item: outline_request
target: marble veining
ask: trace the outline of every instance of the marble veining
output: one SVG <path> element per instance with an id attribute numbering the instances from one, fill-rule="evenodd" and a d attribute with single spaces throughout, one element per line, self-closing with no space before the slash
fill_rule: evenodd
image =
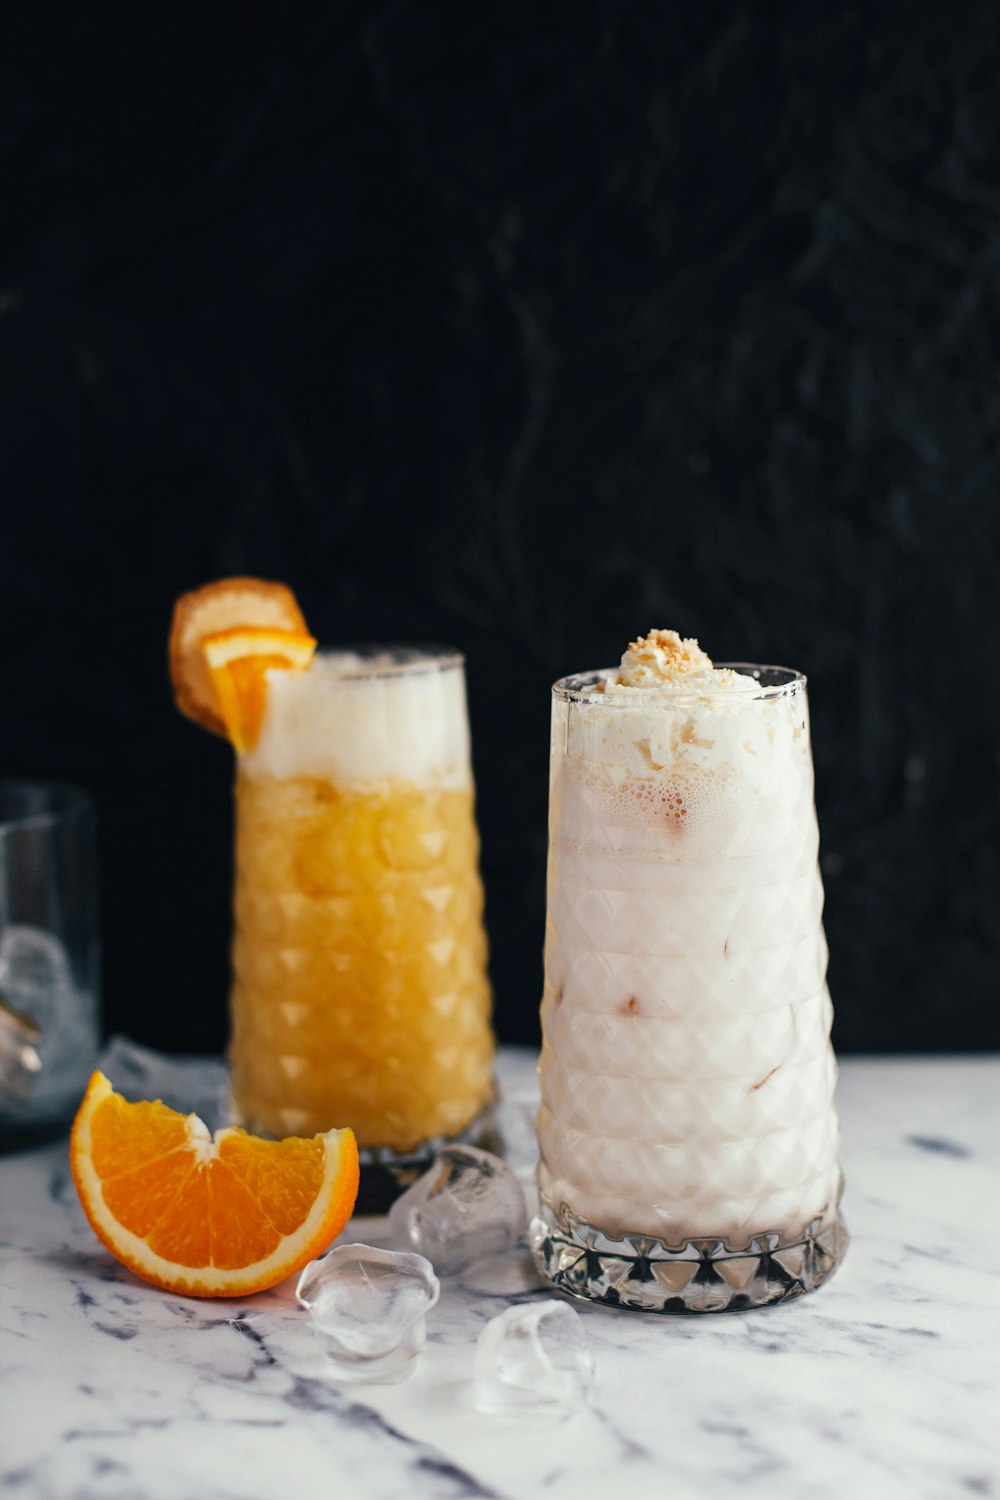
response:
<path id="1" fill-rule="evenodd" d="M 104 1253 L 86 1224 L 69 1180 L 63 1142 L 0 1160 L 0 1487 L 13 1497 L 244 1500 L 335 1494 L 339 1500 L 589 1497 L 788 1496 L 855 1493 L 858 1497 L 1000 1495 L 1000 1441 L 996 1421 L 1000 1360 L 1000 1059 L 850 1059 L 842 1064 L 839 1103 L 844 1127 L 845 1209 L 853 1241 L 844 1266 L 828 1287 L 795 1303 L 741 1315 L 674 1321 L 580 1304 L 599 1368 L 594 1405 L 557 1427 L 486 1417 L 472 1408 L 469 1389 L 473 1346 L 484 1323 L 505 1305 L 546 1294 L 522 1267 L 489 1267 L 445 1282 L 417 1373 L 401 1386 L 339 1388 L 327 1379 L 291 1284 L 243 1301 L 196 1302 L 148 1288 Z M 506 1099 L 522 1120 L 535 1095 L 534 1055 L 508 1049 L 500 1060 Z M 205 1098 L 216 1090 L 217 1074 L 209 1064 L 189 1075 Z M 350 1225 L 347 1238 L 386 1236 L 384 1220 Z M 528 1132 L 516 1130 L 518 1170 L 528 1178 Z"/>

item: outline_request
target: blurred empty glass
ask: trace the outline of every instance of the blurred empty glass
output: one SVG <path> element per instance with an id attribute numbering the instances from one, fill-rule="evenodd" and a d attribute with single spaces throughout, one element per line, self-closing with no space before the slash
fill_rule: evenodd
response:
<path id="1" fill-rule="evenodd" d="M 0 780 L 0 1145 L 22 1145 L 56 1132 L 74 1113 L 95 1062 L 99 1038 L 99 939 L 96 818 L 92 797 L 81 789 L 65 784 Z"/>

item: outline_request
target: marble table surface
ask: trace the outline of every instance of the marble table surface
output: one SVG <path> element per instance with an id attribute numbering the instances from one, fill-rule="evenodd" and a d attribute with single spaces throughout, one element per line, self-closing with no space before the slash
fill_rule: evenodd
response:
<path id="1" fill-rule="evenodd" d="M 528 1286 L 506 1297 L 468 1282 L 446 1281 L 417 1371 L 405 1385 L 338 1387 L 327 1378 L 291 1284 L 241 1302 L 190 1300 L 159 1292 L 117 1265 L 94 1239 L 75 1198 L 62 1142 L 0 1159 L 0 1484 L 5 1494 L 50 1500 L 191 1497 L 201 1500 L 269 1500 L 497 1497 L 573 1496 L 575 1500 L 751 1496 L 941 1497 L 1000 1493 L 1000 1058 L 847 1059 L 841 1067 L 840 1101 L 851 1249 L 837 1277 L 817 1293 L 786 1306 L 727 1316 L 676 1320 L 580 1305 L 597 1363 L 598 1383 L 592 1406 L 552 1427 L 481 1415 L 470 1405 L 469 1384 L 474 1343 L 485 1322 L 510 1302 L 547 1295 Z M 499 1069 L 510 1109 L 529 1105 L 535 1090 L 533 1054 L 505 1049 Z M 344 1239 L 377 1238 L 380 1220 L 350 1225 Z"/>

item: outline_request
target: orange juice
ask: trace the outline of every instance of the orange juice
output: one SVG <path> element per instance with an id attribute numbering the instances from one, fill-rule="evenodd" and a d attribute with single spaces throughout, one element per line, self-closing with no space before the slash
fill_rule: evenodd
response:
<path id="1" fill-rule="evenodd" d="M 264 722 L 257 745 L 239 758 L 236 792 L 237 825 L 231 1057 L 235 1114 L 252 1131 L 280 1137 L 351 1125 L 363 1153 L 410 1155 L 428 1141 L 463 1135 L 491 1102 L 493 1046 L 462 661 L 456 654 L 390 651 L 362 655 L 320 655 L 306 672 L 270 673 Z"/>

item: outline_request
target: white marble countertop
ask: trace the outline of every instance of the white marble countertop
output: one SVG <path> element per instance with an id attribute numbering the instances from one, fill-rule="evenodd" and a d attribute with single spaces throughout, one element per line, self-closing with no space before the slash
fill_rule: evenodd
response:
<path id="1" fill-rule="evenodd" d="M 0 1159 L 0 1485 L 6 1494 L 40 1500 L 175 1500 L 301 1500 L 328 1495 L 339 1500 L 563 1496 L 584 1500 L 748 1496 L 943 1497 L 1000 1493 L 1000 1058 L 954 1059 L 849 1059 L 842 1064 L 840 1094 L 851 1249 L 838 1276 L 821 1291 L 785 1306 L 720 1317 L 676 1320 L 580 1305 L 598 1363 L 594 1406 L 558 1426 L 538 1428 L 477 1413 L 467 1387 L 477 1333 L 506 1302 L 447 1280 L 417 1372 L 403 1385 L 339 1387 L 329 1382 L 290 1284 L 244 1302 L 197 1302 L 156 1291 L 116 1264 L 96 1242 L 77 1203 L 62 1143 Z M 529 1101 L 534 1093 L 533 1055 L 506 1050 L 500 1066 L 507 1098 Z M 344 1238 L 367 1238 L 377 1220 L 351 1226 Z"/>

